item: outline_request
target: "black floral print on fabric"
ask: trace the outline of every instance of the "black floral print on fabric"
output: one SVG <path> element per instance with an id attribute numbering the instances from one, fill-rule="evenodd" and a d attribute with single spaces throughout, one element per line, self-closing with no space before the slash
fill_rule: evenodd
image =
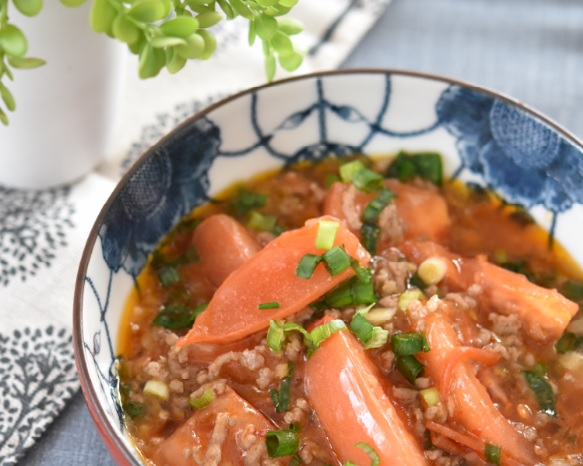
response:
<path id="1" fill-rule="evenodd" d="M 47 426 L 61 410 L 76 391 L 78 386 L 70 332 L 65 329 L 56 329 L 53 325 L 42 329 L 27 328 L 20 330 L 15 330 L 10 334 L 0 333 L 0 465 L 4 466 L 13 465 L 44 431 Z"/>
<path id="2" fill-rule="evenodd" d="M 6 286 L 14 280 L 26 281 L 28 277 L 35 276 L 42 269 L 50 266 L 61 248 L 67 246 L 68 242 L 67 234 L 74 226 L 72 218 L 75 212 L 73 204 L 69 201 L 70 187 L 62 187 L 38 191 L 13 189 L 0 186 L 0 286 Z"/>

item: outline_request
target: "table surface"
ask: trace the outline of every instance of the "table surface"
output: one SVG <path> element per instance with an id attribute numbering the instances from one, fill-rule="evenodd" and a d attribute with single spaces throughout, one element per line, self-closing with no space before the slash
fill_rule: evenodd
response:
<path id="1" fill-rule="evenodd" d="M 583 139 L 583 114 L 575 103 L 583 101 L 583 86 L 578 85 L 583 65 L 583 4 L 578 0 L 392 0 L 385 13 L 379 18 L 378 22 L 345 62 L 342 68 L 369 67 L 408 69 L 452 77 L 497 90 L 514 97 L 546 114 L 577 136 Z M 114 465 L 91 419 L 81 393 L 79 393 L 38 443 L 27 454 L 21 462 L 26 465 Z"/>

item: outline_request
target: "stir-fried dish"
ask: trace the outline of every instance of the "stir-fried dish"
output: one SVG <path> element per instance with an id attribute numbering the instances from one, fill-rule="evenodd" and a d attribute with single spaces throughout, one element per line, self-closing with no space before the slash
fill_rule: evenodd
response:
<path id="1" fill-rule="evenodd" d="M 520 206 L 510 205 L 481 187 L 443 180 L 440 155 L 399 153 L 397 157 L 374 160 L 362 157 L 294 166 L 241 183 L 181 221 L 154 251 L 128 300 L 119 347 L 120 394 L 126 425 L 144 461 L 159 465 L 483 465 L 583 465 L 583 318 L 578 310 L 583 298 L 579 269 Z"/>

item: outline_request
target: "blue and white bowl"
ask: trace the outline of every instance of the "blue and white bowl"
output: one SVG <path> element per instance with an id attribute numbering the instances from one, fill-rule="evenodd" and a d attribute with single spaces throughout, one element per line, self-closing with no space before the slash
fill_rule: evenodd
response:
<path id="1" fill-rule="evenodd" d="M 577 234 L 583 230 L 583 148 L 581 142 L 544 116 L 516 101 L 491 91 L 444 78 L 409 72 L 385 70 L 323 72 L 245 91 L 211 106 L 183 123 L 143 155 L 120 182 L 97 218 L 84 251 L 77 278 L 74 309 L 74 346 L 83 390 L 92 415 L 110 450 L 120 464 L 142 464 L 124 431 L 116 388 L 116 345 L 121 314 L 127 296 L 149 253 L 180 218 L 236 181 L 244 180 L 259 172 L 295 162 L 356 153 L 372 154 L 394 154 L 400 150 L 441 152 L 447 175 L 493 189 L 510 202 L 521 204 L 563 245 L 579 264 L 583 264 L 583 245 Z"/>

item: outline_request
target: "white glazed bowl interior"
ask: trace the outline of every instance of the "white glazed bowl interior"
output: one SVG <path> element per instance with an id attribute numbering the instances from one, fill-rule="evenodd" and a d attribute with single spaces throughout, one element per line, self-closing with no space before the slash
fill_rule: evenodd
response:
<path id="1" fill-rule="evenodd" d="M 353 70 L 305 76 L 246 91 L 216 104 L 185 122 L 142 156 L 118 185 L 97 219 L 84 252 L 77 281 L 74 308 L 74 340 L 77 363 L 84 393 L 93 417 L 112 453 L 119 463 L 137 464 L 141 463 L 124 431 L 116 389 L 115 359 L 119 323 L 125 300 L 150 251 L 181 217 L 231 184 L 266 170 L 302 160 L 318 160 L 324 157 L 360 153 L 372 155 L 395 153 L 400 150 L 441 152 L 446 175 L 494 189 L 510 202 L 522 204 L 563 245 L 579 264 L 583 264 L 583 247 L 577 232 L 583 231 L 583 159 L 581 143 L 547 118 L 511 99 L 481 88 L 438 77 L 393 70 Z"/>

